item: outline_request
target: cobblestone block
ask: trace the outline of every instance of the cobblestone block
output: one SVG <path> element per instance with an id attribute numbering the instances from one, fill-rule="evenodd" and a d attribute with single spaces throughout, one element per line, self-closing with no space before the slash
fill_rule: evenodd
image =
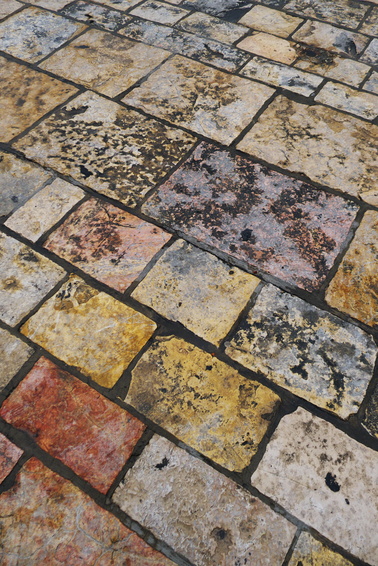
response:
<path id="1" fill-rule="evenodd" d="M 11 334 L 6 330 L 0 328 L 0 389 L 4 388 L 8 383 L 20 369 L 24 363 L 28 360 L 33 353 L 33 348 L 32 348 L 15 336 Z"/>
<path id="2" fill-rule="evenodd" d="M 71 17 L 80 21 L 84 22 L 89 25 L 95 24 L 108 30 L 117 31 L 131 21 L 131 17 L 125 14 L 107 7 L 102 6 L 79 0 L 79 1 L 72 3 L 61 11 L 62 15 Z"/>
<path id="3" fill-rule="evenodd" d="M 309 45 L 339 53 L 346 54 L 352 57 L 356 57 L 362 51 L 369 41 L 367 37 L 361 34 L 349 31 L 321 22 L 309 20 L 293 35 L 293 39 L 297 41 L 303 42 Z"/>
<path id="4" fill-rule="evenodd" d="M 239 48 L 272 60 L 287 64 L 291 64 L 297 57 L 296 47 L 295 43 L 267 33 L 258 32 L 252 34 L 240 41 L 237 45 Z"/>
<path id="5" fill-rule="evenodd" d="M 239 23 L 257 30 L 282 37 L 288 37 L 303 21 L 303 19 L 294 17 L 288 14 L 270 8 L 265 6 L 256 5 L 239 20 Z"/>

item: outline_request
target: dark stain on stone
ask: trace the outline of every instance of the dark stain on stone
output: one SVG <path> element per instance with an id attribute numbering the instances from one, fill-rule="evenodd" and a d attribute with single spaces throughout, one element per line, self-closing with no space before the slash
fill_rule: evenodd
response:
<path id="1" fill-rule="evenodd" d="M 81 173 L 85 179 L 92 175 L 93 175 L 93 173 L 87 169 L 84 165 L 80 165 L 80 171 Z"/>
<path id="2" fill-rule="evenodd" d="M 350 503 L 349 499 L 345 498 L 345 501 L 347 505 L 350 505 Z"/>
<path id="3" fill-rule="evenodd" d="M 155 465 L 155 467 L 156 469 L 161 470 L 167 466 L 168 466 L 169 462 L 169 460 L 165 457 L 164 457 L 161 463 Z"/>
<path id="4" fill-rule="evenodd" d="M 241 240 L 245 242 L 249 242 L 253 244 L 256 242 L 256 239 L 254 235 L 253 234 L 251 229 L 246 229 L 241 232 Z"/>
<path id="5" fill-rule="evenodd" d="M 20 252 L 19 256 L 21 260 L 28 262 L 35 263 L 39 263 L 39 259 L 36 254 L 32 251 L 27 250 L 25 251 Z"/>
<path id="6" fill-rule="evenodd" d="M 308 378 L 308 373 L 304 366 L 306 365 L 306 362 L 305 361 L 301 361 L 300 363 L 295 366 L 291 367 L 291 371 L 296 374 L 300 375 L 304 380 L 307 380 Z"/>
<path id="7" fill-rule="evenodd" d="M 325 482 L 331 491 L 336 492 L 340 491 L 340 486 L 336 480 L 336 475 L 333 475 L 329 472 L 328 472 L 325 478 Z"/>

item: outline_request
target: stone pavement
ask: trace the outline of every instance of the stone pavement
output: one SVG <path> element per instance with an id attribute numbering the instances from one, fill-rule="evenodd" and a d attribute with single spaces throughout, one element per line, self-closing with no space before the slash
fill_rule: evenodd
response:
<path id="1" fill-rule="evenodd" d="M 0 223 L 0 564 L 6 566 L 111 566 L 378 566 L 378 158 L 378 0 L 74 0 L 0 0 Z"/>

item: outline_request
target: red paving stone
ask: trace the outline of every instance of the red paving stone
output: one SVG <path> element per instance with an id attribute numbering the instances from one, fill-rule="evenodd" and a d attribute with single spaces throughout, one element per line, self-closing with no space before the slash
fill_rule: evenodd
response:
<path id="1" fill-rule="evenodd" d="M 7 477 L 14 467 L 22 455 L 23 451 L 15 445 L 3 435 L 0 432 L 0 483 Z"/>

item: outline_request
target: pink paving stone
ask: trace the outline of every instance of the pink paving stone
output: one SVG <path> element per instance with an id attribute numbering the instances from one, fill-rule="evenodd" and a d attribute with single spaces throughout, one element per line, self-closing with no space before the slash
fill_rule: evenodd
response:
<path id="1" fill-rule="evenodd" d="M 143 423 L 70 374 L 62 370 L 49 360 L 42 357 L 3 404 L 0 412 L 0 416 L 9 423 L 31 434 L 40 447 L 63 462 L 102 493 L 106 493 L 115 478 L 130 456 L 145 427 Z"/>
<path id="2" fill-rule="evenodd" d="M 7 477 L 14 467 L 23 453 L 23 451 L 15 445 L 3 435 L 0 432 L 0 483 Z"/>
<path id="3" fill-rule="evenodd" d="M 96 199 L 91 199 L 84 203 L 74 212 L 66 220 L 56 231 L 52 233 L 46 242 L 45 247 L 83 270 L 102 282 L 122 292 L 127 288 L 140 273 L 152 258 L 171 237 L 167 232 L 116 207 Z"/>

